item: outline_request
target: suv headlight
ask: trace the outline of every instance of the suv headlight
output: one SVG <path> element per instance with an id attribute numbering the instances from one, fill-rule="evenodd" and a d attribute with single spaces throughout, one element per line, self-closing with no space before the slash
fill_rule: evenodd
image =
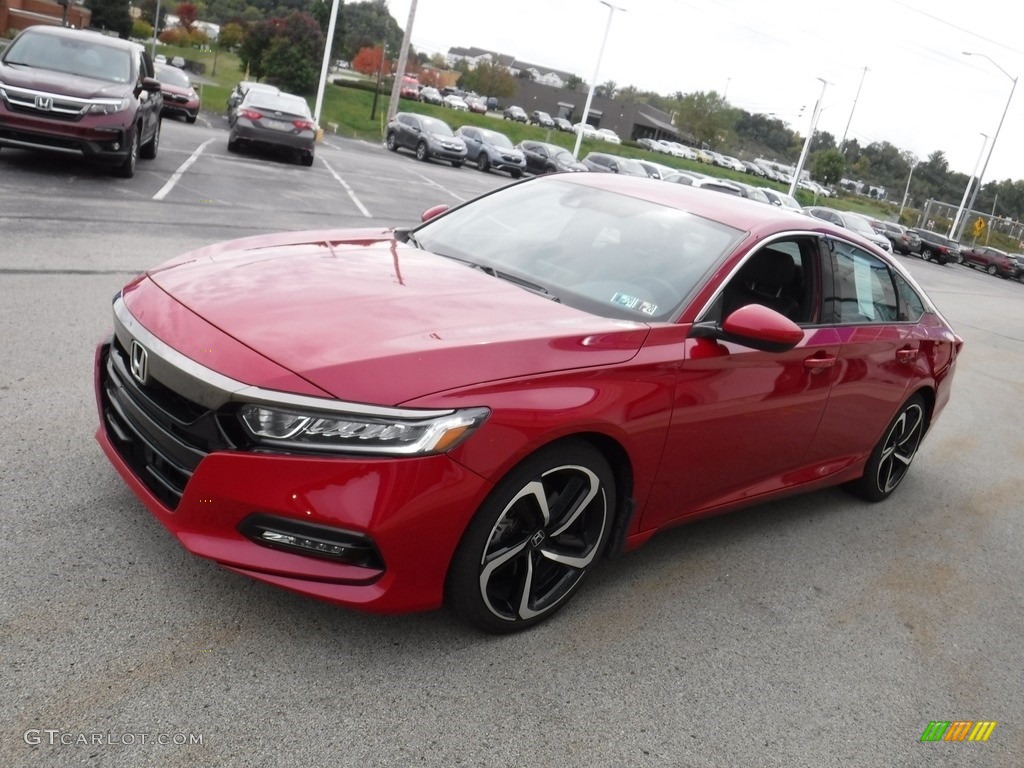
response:
<path id="1" fill-rule="evenodd" d="M 98 100 L 90 104 L 86 110 L 87 114 L 115 114 L 127 110 L 130 105 L 130 99 L 127 95 L 120 100 Z"/>
<path id="2" fill-rule="evenodd" d="M 247 404 L 239 410 L 239 419 L 246 430 L 259 444 L 288 449 L 401 456 L 434 454 L 448 451 L 471 434 L 490 415 L 487 408 L 472 408 L 453 411 L 429 411 L 420 416 L 413 410 L 375 408 L 373 414 L 310 411 L 262 404 Z"/>

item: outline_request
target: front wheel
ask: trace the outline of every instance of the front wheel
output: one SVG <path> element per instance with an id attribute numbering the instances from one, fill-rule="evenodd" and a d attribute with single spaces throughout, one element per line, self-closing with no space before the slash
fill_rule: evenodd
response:
<path id="1" fill-rule="evenodd" d="M 134 176 L 139 155 L 141 133 L 137 126 L 133 131 L 133 135 L 128 154 L 122 163 L 115 168 L 116 174 L 122 178 L 131 178 Z"/>
<path id="2" fill-rule="evenodd" d="M 997 272 L 997 269 L 995 265 L 989 265 L 986 270 L 987 273 L 992 276 L 995 276 Z"/>
<path id="3" fill-rule="evenodd" d="M 886 499 L 903 480 L 918 450 L 926 428 L 926 417 L 924 401 L 920 395 L 915 395 L 906 401 L 886 430 L 882 439 L 872 452 L 866 465 L 864 475 L 847 486 L 851 492 L 869 501 L 876 502 Z"/>
<path id="4" fill-rule="evenodd" d="M 489 172 L 490 168 L 489 158 L 485 152 L 481 151 L 477 158 L 477 166 L 480 171 L 485 173 Z"/>
<path id="5" fill-rule="evenodd" d="M 153 136 L 149 142 L 140 148 L 140 156 L 144 159 L 154 159 L 157 155 L 159 145 L 162 122 L 158 117 Z"/>
<path id="6" fill-rule="evenodd" d="M 446 582 L 447 605 L 462 619 L 484 631 L 497 634 L 516 632 L 544 621 L 568 603 L 601 554 L 608 540 L 616 503 L 615 480 L 607 461 L 595 447 L 577 439 L 542 448 L 509 473 L 486 499 L 467 528 L 453 558 Z"/>
<path id="7" fill-rule="evenodd" d="M 417 146 L 415 151 L 415 155 L 418 160 L 426 162 L 428 158 L 427 146 L 425 142 L 420 142 Z"/>

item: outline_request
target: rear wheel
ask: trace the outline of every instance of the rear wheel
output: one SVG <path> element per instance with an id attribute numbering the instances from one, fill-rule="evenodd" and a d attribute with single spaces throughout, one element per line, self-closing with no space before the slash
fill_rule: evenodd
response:
<path id="1" fill-rule="evenodd" d="M 458 616 L 485 632 L 513 633 L 545 620 L 566 605 L 597 562 L 608 540 L 616 503 L 614 477 L 604 456 L 587 442 L 571 440 L 543 448 L 510 472 L 496 487 L 470 522 L 453 558 L 446 582 L 446 601 Z"/>
<path id="2" fill-rule="evenodd" d="M 870 456 L 863 476 L 846 487 L 852 492 L 869 501 L 876 502 L 887 498 L 903 480 L 919 448 L 926 426 L 925 403 L 920 395 L 915 395 L 906 401 L 886 430 L 883 437 Z"/>
<path id="3" fill-rule="evenodd" d="M 314 152 L 308 152 L 302 154 L 300 158 L 300 162 L 303 166 L 307 167 L 311 167 L 314 162 Z"/>
<path id="4" fill-rule="evenodd" d="M 386 141 L 386 146 L 390 151 L 395 152 L 398 150 L 398 146 L 395 134 L 393 132 L 387 134 Z"/>

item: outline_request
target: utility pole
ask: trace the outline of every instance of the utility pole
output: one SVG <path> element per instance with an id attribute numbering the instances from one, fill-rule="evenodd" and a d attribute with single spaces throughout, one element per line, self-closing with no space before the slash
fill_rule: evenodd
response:
<path id="1" fill-rule="evenodd" d="M 401 78 L 405 75 L 408 57 L 408 52 L 411 42 L 411 38 L 416 12 L 417 0 L 412 0 L 408 18 L 404 33 L 396 71 L 394 77 L 387 115 L 387 120 L 392 119 L 398 110 L 401 86 Z"/>
<path id="2" fill-rule="evenodd" d="M 845 158 L 846 151 L 846 147 L 845 147 L 847 136 L 861 91 L 866 73 L 870 70 L 866 65 L 863 69 L 861 78 L 846 127 L 841 141 L 839 147 Z"/>

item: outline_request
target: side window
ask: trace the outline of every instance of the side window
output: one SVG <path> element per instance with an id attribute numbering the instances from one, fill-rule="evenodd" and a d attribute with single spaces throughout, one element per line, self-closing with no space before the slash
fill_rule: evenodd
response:
<path id="1" fill-rule="evenodd" d="M 701 319 L 720 321 L 739 308 L 751 304 L 760 304 L 776 311 L 799 324 L 813 324 L 818 322 L 818 269 L 816 265 L 818 251 L 813 238 L 795 238 L 774 241 L 759 249 L 748 257 Z"/>
<path id="2" fill-rule="evenodd" d="M 872 255 L 855 246 L 839 240 L 832 240 L 833 289 L 831 297 L 826 296 L 826 306 L 831 307 L 835 321 L 841 324 L 860 324 L 890 322 L 901 319 L 893 277 L 887 265 Z"/>

